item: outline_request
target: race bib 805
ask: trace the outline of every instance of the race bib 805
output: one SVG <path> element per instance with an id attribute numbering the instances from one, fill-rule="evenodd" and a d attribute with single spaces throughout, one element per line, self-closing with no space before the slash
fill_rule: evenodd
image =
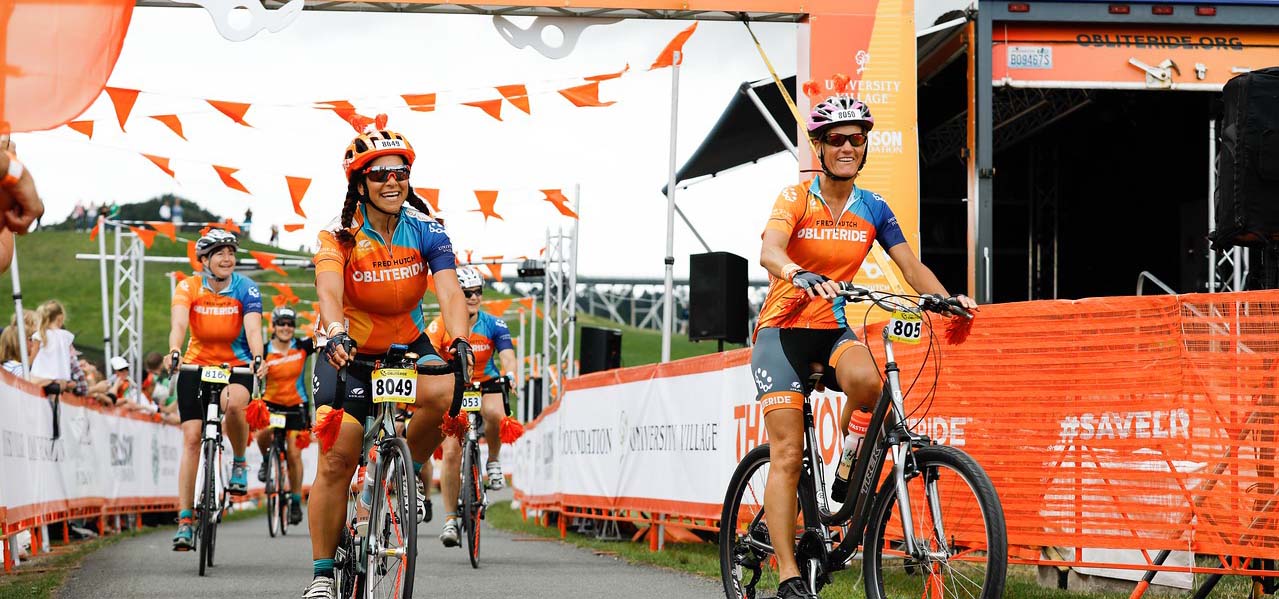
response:
<path id="1" fill-rule="evenodd" d="M 887 326 L 890 340 L 897 342 L 915 344 L 920 343 L 922 332 L 922 317 L 918 314 L 902 310 L 895 310 Z"/>

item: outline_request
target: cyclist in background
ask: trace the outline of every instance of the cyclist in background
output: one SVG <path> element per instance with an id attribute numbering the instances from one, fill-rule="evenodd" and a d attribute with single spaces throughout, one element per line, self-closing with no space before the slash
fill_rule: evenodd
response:
<path id="1" fill-rule="evenodd" d="M 467 312 L 454 270 L 457 261 L 445 229 L 429 216 L 429 209 L 407 184 L 415 154 L 405 136 L 387 130 L 370 130 L 357 136 L 346 149 L 343 165 L 349 183 L 339 222 L 319 235 L 320 249 L 314 257 L 320 318 L 316 328 L 325 331 L 325 360 L 317 360 L 316 435 L 322 451 L 308 504 L 313 558 L 313 581 L 302 596 L 308 599 L 334 599 L 334 558 L 345 517 L 350 483 L 360 458 L 364 425 L 372 407 L 371 369 L 356 363 L 347 367 L 344 384 L 322 384 L 338 380 L 333 371 L 345 367 L 354 356 L 370 362 L 384 356 L 392 344 L 405 344 L 421 363 L 444 361 L 427 339 L 421 301 L 428 288 L 427 270 L 434 274 L 436 291 L 444 316 L 458 330 L 465 328 Z M 416 411 L 406 433 L 416 471 L 442 439 L 441 422 L 452 400 L 453 378 L 447 376 L 418 376 Z M 470 351 L 464 336 L 449 346 L 469 359 Z M 337 387 L 344 387 L 345 397 L 336 397 Z M 338 433 L 326 441 L 327 431 L 335 429 Z"/>
<path id="2" fill-rule="evenodd" d="M 281 306 L 274 309 L 271 315 L 273 331 L 266 353 L 266 381 L 264 399 L 269 409 L 277 412 L 303 406 L 306 400 L 305 379 L 305 361 L 315 351 L 312 339 L 295 337 L 296 311 L 288 306 Z M 300 451 L 295 442 L 296 432 L 309 429 L 309 412 L 304 410 L 302 414 L 289 414 L 284 428 L 289 431 L 286 455 L 291 493 L 289 509 L 289 524 L 298 524 L 302 521 L 301 498 L 303 469 Z M 262 455 L 266 456 L 275 433 L 270 427 L 258 432 L 257 443 Z M 268 463 L 264 458 L 258 474 L 258 481 L 266 482 Z"/>
<path id="3" fill-rule="evenodd" d="M 251 363 L 258 377 L 265 373 L 261 332 L 261 295 L 255 282 L 234 272 L 238 240 L 232 233 L 213 228 L 196 242 L 196 255 L 203 267 L 203 273 L 185 279 L 176 285 L 171 304 L 170 352 L 165 358 L 165 368 L 172 373 L 181 362 L 204 366 L 217 365 L 244 366 Z M 179 526 L 173 540 L 174 551 L 194 550 L 192 520 L 193 499 L 205 412 L 199 396 L 200 372 L 180 372 L 177 381 L 178 406 L 183 436 L 183 447 L 179 471 Z M 244 410 L 250 398 L 252 376 L 233 375 L 222 393 L 223 428 L 234 453 L 232 474 L 228 484 L 229 492 L 239 496 L 247 493 L 247 475 L 244 455 L 249 435 Z M 179 351 L 189 328 L 192 335 L 184 355 Z"/>
<path id="4" fill-rule="evenodd" d="M 847 395 L 838 430 L 845 431 L 854 409 L 870 409 L 880 395 L 881 381 L 870 352 L 844 322 L 844 301 L 838 295 L 840 281 L 852 281 L 876 241 L 885 249 L 911 287 L 921 293 L 949 295 L 933 273 L 913 254 L 887 202 L 879 194 L 857 187 L 854 181 L 867 161 L 867 138 L 875 122 L 867 106 L 853 97 L 837 95 L 818 103 L 808 117 L 807 128 L 817 150 L 823 173 L 809 182 L 787 187 L 778 196 L 764 230 L 760 262 L 770 272 L 770 287 L 758 320 L 751 366 L 770 444 L 770 467 L 765 492 L 766 518 L 772 539 L 793 539 L 796 514 L 796 495 L 803 453 L 803 384 L 812 363 L 826 365 L 822 384 Z M 793 543 L 775 543 L 780 581 L 777 599 L 816 599 L 806 589 L 795 560 Z M 976 303 L 962 294 L 956 297 L 966 309 L 976 309 Z"/>
<path id="5" fill-rule="evenodd" d="M 506 381 L 498 380 L 501 372 L 507 373 L 509 379 L 516 366 L 516 358 L 509 330 L 505 322 L 480 309 L 485 281 L 474 267 L 462 266 L 457 269 L 457 277 L 462 288 L 470 320 L 469 341 L 474 352 L 476 368 L 472 375 L 471 383 L 479 383 L 482 394 L 481 414 L 485 423 L 485 438 L 488 444 L 487 483 L 490 489 L 502 489 L 505 483 L 500 462 L 501 443 L 500 426 L 505 415 Z M 460 544 L 456 510 L 460 485 L 461 447 L 459 443 L 444 442 L 443 447 L 443 465 L 440 473 L 441 495 L 445 511 L 445 521 L 440 539 L 444 546 L 453 547 Z M 435 318 L 427 329 L 428 335 L 437 349 L 443 349 L 451 337 L 442 318 Z M 497 366 L 499 359 L 502 367 L 500 371 Z"/>

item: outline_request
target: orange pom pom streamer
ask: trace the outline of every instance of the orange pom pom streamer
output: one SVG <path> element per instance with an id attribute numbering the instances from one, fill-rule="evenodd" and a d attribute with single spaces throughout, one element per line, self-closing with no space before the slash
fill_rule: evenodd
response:
<path id="1" fill-rule="evenodd" d="M 803 84 L 802 89 L 805 95 L 811 98 L 816 98 L 821 91 L 819 86 L 814 80 L 808 80 Z"/>
<path id="2" fill-rule="evenodd" d="M 320 445 L 321 452 L 326 453 L 332 448 L 337 439 L 345 413 L 343 409 L 329 410 L 312 428 L 312 433 Z"/>
<path id="3" fill-rule="evenodd" d="M 851 86 L 851 79 L 847 74 L 841 73 L 837 73 L 832 78 L 836 92 L 842 94 L 846 94 L 850 92 Z"/>
<path id="4" fill-rule="evenodd" d="M 946 343 L 950 345 L 956 345 L 961 344 L 967 339 L 972 327 L 973 319 L 961 317 L 952 317 L 947 324 L 945 332 Z"/>
<path id="5" fill-rule="evenodd" d="M 509 416 L 507 416 L 502 419 L 499 432 L 501 442 L 505 444 L 513 444 L 522 436 L 525 430 L 523 425 L 517 420 Z"/>
<path id="6" fill-rule="evenodd" d="M 299 450 L 303 450 L 309 447 L 312 442 L 312 433 L 308 428 L 307 430 L 299 431 L 294 438 L 294 443 Z"/>
<path id="7" fill-rule="evenodd" d="M 385 113 L 381 113 L 375 116 L 374 123 L 375 127 L 379 130 L 385 130 L 387 127 L 388 117 Z"/>
<path id="8" fill-rule="evenodd" d="M 468 421 L 465 414 L 461 414 L 451 419 L 446 413 L 441 424 L 440 429 L 446 437 L 454 437 L 460 442 L 468 427 Z"/>
<path id="9" fill-rule="evenodd" d="M 262 430 L 270 425 L 270 414 L 265 402 L 260 399 L 255 399 L 250 401 L 245 411 L 245 415 L 246 421 L 252 431 Z"/>
<path id="10" fill-rule="evenodd" d="M 436 460 L 443 460 L 443 450 L 441 445 L 436 448 L 431 457 Z"/>

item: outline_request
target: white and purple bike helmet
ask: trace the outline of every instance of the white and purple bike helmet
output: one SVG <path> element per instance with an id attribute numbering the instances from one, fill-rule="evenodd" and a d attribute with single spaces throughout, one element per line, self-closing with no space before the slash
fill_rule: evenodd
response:
<path id="1" fill-rule="evenodd" d="M 873 129 L 874 119 L 868 106 L 864 103 L 850 96 L 838 95 L 829 97 L 815 106 L 810 113 L 807 123 L 807 128 L 811 139 L 819 139 L 824 131 L 831 127 L 839 125 L 856 124 L 861 125 L 865 133 L 869 133 Z M 830 178 L 837 180 L 846 180 L 849 178 L 834 176 L 824 162 L 824 158 L 819 155 L 823 170 Z M 868 148 L 858 169 L 864 168 L 869 148 Z"/>

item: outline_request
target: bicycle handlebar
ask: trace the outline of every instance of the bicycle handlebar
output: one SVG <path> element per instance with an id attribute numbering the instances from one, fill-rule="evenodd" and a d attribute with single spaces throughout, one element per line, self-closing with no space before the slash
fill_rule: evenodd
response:
<path id="1" fill-rule="evenodd" d="M 214 365 L 181 364 L 178 369 L 179 371 L 190 372 L 196 372 L 205 367 L 221 367 L 221 366 Z M 232 374 L 250 375 L 254 375 L 254 370 L 249 367 L 235 366 L 237 367 L 228 367 Z"/>
<path id="2" fill-rule="evenodd" d="M 417 364 L 413 365 L 417 374 L 430 376 L 452 374 L 455 378 L 453 396 L 448 414 L 452 417 L 456 416 L 460 411 L 463 395 L 466 388 L 466 371 L 464 359 L 460 357 L 456 360 L 439 363 Z M 349 365 L 354 364 L 370 368 L 385 367 L 380 361 L 371 361 L 352 357 L 345 366 L 339 370 L 339 376 L 344 380 L 345 371 Z"/>
<path id="3" fill-rule="evenodd" d="M 912 298 L 920 300 L 919 308 L 925 310 L 949 316 L 956 316 L 971 320 L 974 316 L 955 298 L 945 298 L 937 294 L 925 294 L 919 295 L 886 293 L 859 286 L 849 282 L 840 282 L 840 295 L 854 302 L 871 301 L 877 306 L 887 311 L 893 311 L 903 307 L 886 301 L 892 298 Z"/>

